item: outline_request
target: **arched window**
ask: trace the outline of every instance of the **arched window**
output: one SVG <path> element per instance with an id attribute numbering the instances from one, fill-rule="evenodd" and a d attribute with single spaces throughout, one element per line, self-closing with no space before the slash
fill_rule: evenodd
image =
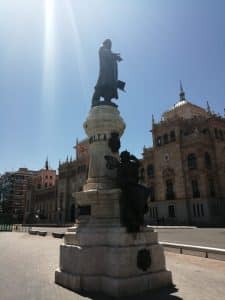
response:
<path id="1" fill-rule="evenodd" d="M 211 162 L 211 158 L 208 152 L 205 152 L 205 166 L 209 169 L 211 169 L 212 165 Z"/>
<path id="2" fill-rule="evenodd" d="M 162 143 L 161 136 L 158 136 L 156 139 L 156 144 L 157 146 L 161 146 Z"/>
<path id="3" fill-rule="evenodd" d="M 174 191 L 173 181 L 171 179 L 167 179 L 165 183 L 166 183 L 166 200 L 173 200 L 175 198 Z"/>
<path id="4" fill-rule="evenodd" d="M 148 177 L 153 178 L 154 176 L 154 166 L 151 164 L 150 163 L 147 167 L 147 173 Z"/>
<path id="5" fill-rule="evenodd" d="M 174 129 L 173 131 L 170 132 L 170 140 L 171 142 L 176 140 L 175 133 Z"/>
<path id="6" fill-rule="evenodd" d="M 189 154 L 187 158 L 188 164 L 188 168 L 191 169 L 197 169 L 197 162 L 196 155 L 192 153 L 193 154 Z"/>

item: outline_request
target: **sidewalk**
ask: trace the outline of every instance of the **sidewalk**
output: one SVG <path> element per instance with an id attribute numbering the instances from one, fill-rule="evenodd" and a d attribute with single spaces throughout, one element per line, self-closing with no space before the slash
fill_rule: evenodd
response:
<path id="1" fill-rule="evenodd" d="M 54 283 L 54 270 L 58 267 L 59 259 L 59 246 L 62 242 L 62 240 L 52 238 L 51 236 L 42 237 L 38 236 L 32 236 L 25 233 L 19 233 L 11 232 L 9 233 L 0 233 L 0 266 L 1 270 L 0 275 L 0 299 L 5 300 L 79 300 L 91 299 L 100 300 L 106 300 L 111 298 L 101 295 L 81 295 L 60 287 Z M 166 252 L 167 268 L 172 271 L 175 288 L 153 291 L 144 295 L 130 298 L 128 299 L 147 300 L 155 300 L 164 299 L 176 300 L 180 299 L 191 300 L 197 299 L 202 300 L 224 299 L 225 291 L 224 283 L 225 281 L 225 262 L 197 257 L 176 254 Z"/>

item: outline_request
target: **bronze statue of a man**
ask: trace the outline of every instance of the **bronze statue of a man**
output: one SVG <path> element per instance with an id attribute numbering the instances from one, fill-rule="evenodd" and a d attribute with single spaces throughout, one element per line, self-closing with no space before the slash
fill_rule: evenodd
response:
<path id="1" fill-rule="evenodd" d="M 127 232 L 139 232 L 144 224 L 144 216 L 147 212 L 148 209 L 147 202 L 150 193 L 150 189 L 138 183 L 139 181 L 139 170 L 140 164 L 138 159 L 127 151 L 123 151 L 120 155 L 120 160 L 119 160 L 113 156 L 105 156 L 106 163 L 106 167 L 112 170 L 117 168 L 117 178 L 119 186 L 122 191 L 122 196 L 120 202 L 120 218 L 121 224 L 127 228 Z"/>
<path id="2" fill-rule="evenodd" d="M 116 105 L 110 101 L 112 99 L 118 99 L 118 88 L 124 91 L 125 82 L 118 80 L 118 68 L 117 63 L 121 61 L 122 59 L 118 53 L 114 53 L 111 51 L 112 43 L 110 39 L 106 39 L 103 43 L 99 50 L 99 58 L 100 66 L 99 75 L 95 89 L 92 99 L 92 106 L 101 105 L 99 104 L 110 105 Z M 105 101 L 100 101 L 101 96 Z"/>

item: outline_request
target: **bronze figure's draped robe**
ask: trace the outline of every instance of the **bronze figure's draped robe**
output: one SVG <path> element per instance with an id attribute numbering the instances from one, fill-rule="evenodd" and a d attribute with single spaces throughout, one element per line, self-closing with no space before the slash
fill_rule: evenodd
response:
<path id="1" fill-rule="evenodd" d="M 100 66 L 99 75 L 92 101 L 93 106 L 100 104 L 100 97 L 104 98 L 104 104 L 114 105 L 110 100 L 113 99 L 118 99 L 118 93 L 117 88 L 124 90 L 125 84 L 124 82 L 118 80 L 118 69 L 117 62 L 122 60 L 119 54 L 111 52 L 111 40 L 105 40 L 99 50 L 99 68 Z"/>

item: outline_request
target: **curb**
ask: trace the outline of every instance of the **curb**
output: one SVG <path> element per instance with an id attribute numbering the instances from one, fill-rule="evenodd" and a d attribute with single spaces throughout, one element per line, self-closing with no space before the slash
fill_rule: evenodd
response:
<path id="1" fill-rule="evenodd" d="M 159 226 L 155 225 L 157 226 L 152 225 L 154 226 L 147 225 L 147 227 L 150 227 L 154 229 L 194 229 L 198 228 L 194 226 Z"/>
<path id="2" fill-rule="evenodd" d="M 164 248 L 167 251 L 177 252 L 177 253 L 181 254 L 197 256 L 201 256 L 202 257 L 215 259 L 225 261 L 225 249 L 208 247 L 192 245 L 185 244 L 181 244 L 165 242 L 160 242 L 160 243 Z M 175 250 L 175 251 L 172 250 L 176 249 Z"/>

